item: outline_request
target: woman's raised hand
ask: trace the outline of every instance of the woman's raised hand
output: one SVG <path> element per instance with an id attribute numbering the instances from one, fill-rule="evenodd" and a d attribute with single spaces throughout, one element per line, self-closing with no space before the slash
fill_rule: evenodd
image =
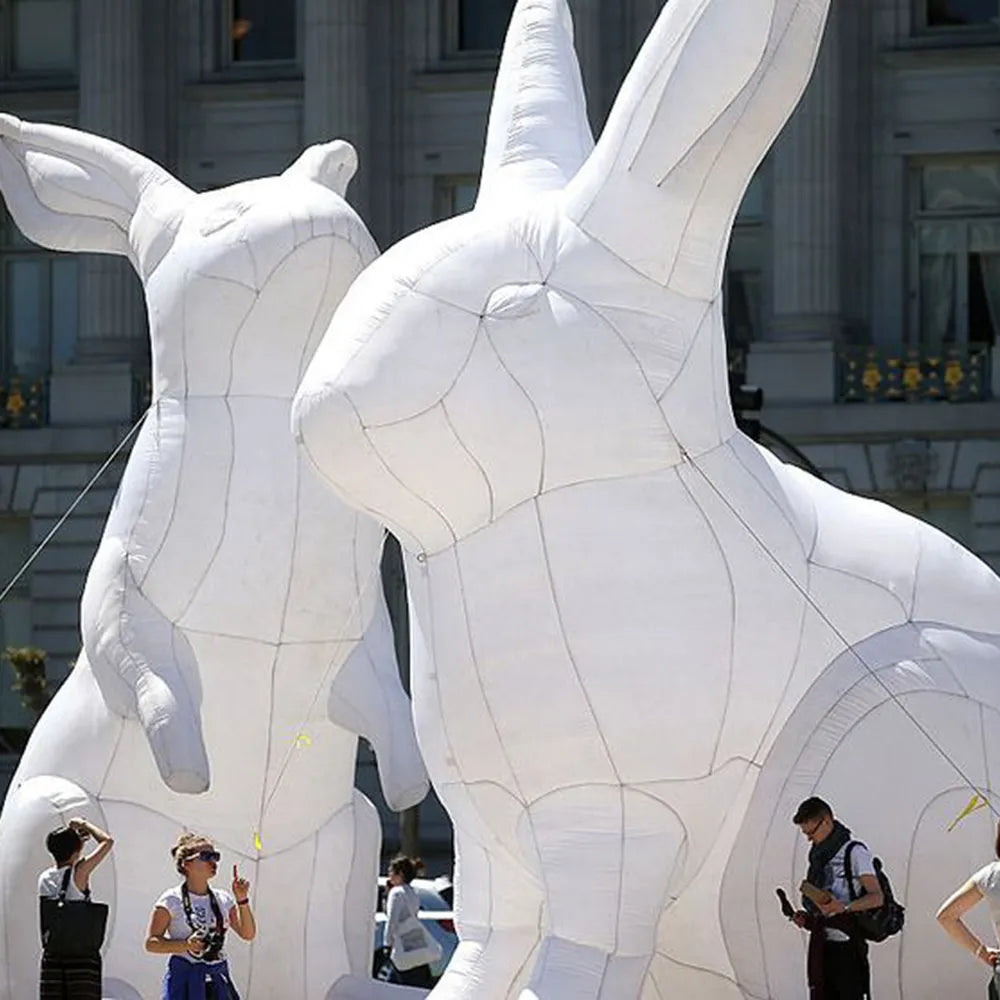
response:
<path id="1" fill-rule="evenodd" d="M 235 898 L 238 903 L 247 901 L 249 893 L 250 885 L 249 881 L 241 877 L 238 872 L 238 867 L 234 863 L 233 870 L 232 892 Z"/>

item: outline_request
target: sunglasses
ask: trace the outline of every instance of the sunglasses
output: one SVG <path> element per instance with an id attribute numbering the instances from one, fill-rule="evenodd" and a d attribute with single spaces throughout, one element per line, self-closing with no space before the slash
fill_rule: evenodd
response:
<path id="1" fill-rule="evenodd" d="M 188 856 L 187 860 L 200 860 L 204 862 L 218 863 L 221 859 L 221 855 L 219 852 L 205 849 Z"/>

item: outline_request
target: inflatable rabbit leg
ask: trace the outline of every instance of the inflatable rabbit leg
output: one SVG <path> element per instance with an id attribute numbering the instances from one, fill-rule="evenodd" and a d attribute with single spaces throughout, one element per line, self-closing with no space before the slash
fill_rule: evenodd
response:
<path id="1" fill-rule="evenodd" d="M 427 775 L 416 739 L 411 704 L 401 684 L 393 643 L 390 621 L 376 566 L 373 570 L 374 578 L 373 594 L 362 594 L 361 599 L 373 605 L 369 622 L 361 642 L 357 644 L 331 684 L 328 702 L 328 713 L 331 722 L 366 738 L 375 750 L 382 789 L 387 803 L 397 812 L 410 807 L 425 799 L 429 786 Z"/>
<path id="2" fill-rule="evenodd" d="M 45 846 L 46 835 L 78 815 L 107 830 L 109 824 L 96 798 L 71 781 L 52 776 L 38 776 L 21 781 L 12 788 L 0 821 L 0 913 L 2 928 L 0 935 L 0 1000 L 20 1000 L 37 994 L 39 958 L 41 950 L 37 912 L 38 875 L 54 863 Z M 116 877 L 114 864 L 108 861 L 94 875 L 93 888 L 95 899 L 114 902 Z M 113 905 L 108 926 L 113 926 L 115 910 Z"/>

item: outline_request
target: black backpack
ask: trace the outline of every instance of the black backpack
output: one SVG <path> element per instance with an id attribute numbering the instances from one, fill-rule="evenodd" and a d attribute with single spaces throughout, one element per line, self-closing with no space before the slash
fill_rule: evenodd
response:
<path id="1" fill-rule="evenodd" d="M 851 914 L 861 937 L 871 942 L 881 942 L 901 931 L 905 920 L 905 908 L 895 899 L 891 885 L 880 859 L 875 857 L 872 862 L 883 896 L 883 905 L 877 909 L 864 911 Z M 856 846 L 866 846 L 857 841 L 852 841 L 846 846 L 844 862 L 845 873 L 849 894 L 852 901 L 860 897 L 855 892 L 851 858 L 852 849 Z"/>

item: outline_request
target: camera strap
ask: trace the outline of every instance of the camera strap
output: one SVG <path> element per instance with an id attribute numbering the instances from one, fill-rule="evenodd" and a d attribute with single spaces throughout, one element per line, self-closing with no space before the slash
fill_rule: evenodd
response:
<path id="1" fill-rule="evenodd" d="M 193 934 L 199 930 L 195 923 L 193 907 L 191 902 L 189 889 L 185 881 L 181 886 L 181 892 L 182 904 L 186 919 Z M 215 932 L 221 939 L 225 934 L 225 922 L 218 901 L 212 889 L 208 886 L 208 894 L 213 914 L 216 922 Z"/>

